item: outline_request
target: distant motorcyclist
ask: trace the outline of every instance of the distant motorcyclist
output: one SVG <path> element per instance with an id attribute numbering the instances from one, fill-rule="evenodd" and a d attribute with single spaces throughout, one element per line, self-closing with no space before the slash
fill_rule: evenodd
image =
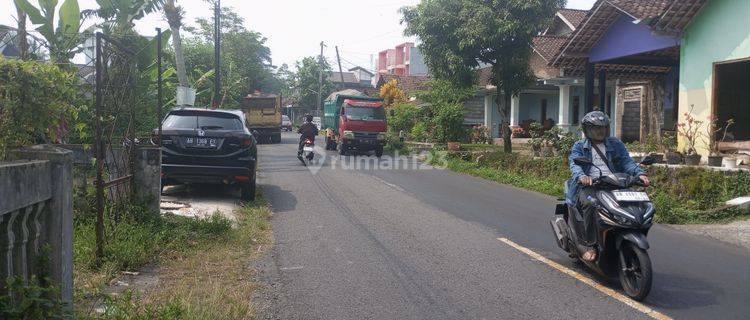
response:
<path id="1" fill-rule="evenodd" d="M 644 171 L 634 161 L 630 156 L 624 144 L 617 137 L 608 137 L 610 122 L 608 116 L 600 111 L 594 111 L 585 115 L 581 122 L 585 138 L 575 143 L 569 157 L 569 165 L 573 176 L 568 182 L 568 191 L 566 195 L 566 200 L 569 205 L 580 205 L 584 220 L 582 244 L 591 248 L 581 257 L 587 261 L 595 261 L 597 252 L 593 246 L 596 242 L 596 229 L 594 216 L 597 204 L 596 189 L 591 187 L 595 178 L 608 175 L 612 173 L 626 173 L 634 176 L 638 176 L 646 187 L 650 183 Z M 593 165 L 583 167 L 575 164 L 574 158 L 585 157 L 591 160 Z"/>
<path id="2" fill-rule="evenodd" d="M 314 141 L 318 133 L 318 129 L 316 125 L 312 123 L 313 119 L 313 116 L 308 114 L 304 116 L 304 122 L 298 129 L 297 133 L 301 134 L 298 149 L 298 155 L 302 155 L 305 140 L 309 139 Z"/>

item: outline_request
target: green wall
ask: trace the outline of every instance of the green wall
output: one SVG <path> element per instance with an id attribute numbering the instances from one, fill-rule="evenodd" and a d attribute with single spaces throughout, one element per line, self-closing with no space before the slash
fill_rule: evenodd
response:
<path id="1" fill-rule="evenodd" d="M 711 80 L 714 62 L 750 57 L 750 14 L 750 0 L 711 0 L 688 27 L 682 39 L 681 54 L 681 62 L 682 66 L 680 74 L 681 81 L 680 86 L 682 90 L 691 90 L 705 87 L 706 83 L 711 84 Z"/>

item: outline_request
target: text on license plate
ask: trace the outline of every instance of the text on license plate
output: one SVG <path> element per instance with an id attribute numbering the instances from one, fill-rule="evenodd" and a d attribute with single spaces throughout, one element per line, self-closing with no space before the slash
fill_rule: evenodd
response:
<path id="1" fill-rule="evenodd" d="M 186 138 L 186 143 L 191 146 L 200 147 L 216 147 L 217 143 L 216 139 L 212 138 Z"/>
<path id="2" fill-rule="evenodd" d="M 644 192 L 626 191 L 614 191 L 613 194 L 617 201 L 633 201 L 637 202 L 650 201 L 648 194 Z"/>

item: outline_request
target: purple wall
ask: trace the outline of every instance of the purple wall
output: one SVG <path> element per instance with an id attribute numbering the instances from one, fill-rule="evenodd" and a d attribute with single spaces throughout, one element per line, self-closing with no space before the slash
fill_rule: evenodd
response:
<path id="1" fill-rule="evenodd" d="M 589 58 L 591 62 L 598 62 L 666 48 L 673 47 L 679 45 L 679 40 L 668 36 L 661 36 L 653 35 L 647 26 L 634 24 L 631 18 L 621 14 L 618 19 L 603 36 L 595 46 L 589 51 Z"/>

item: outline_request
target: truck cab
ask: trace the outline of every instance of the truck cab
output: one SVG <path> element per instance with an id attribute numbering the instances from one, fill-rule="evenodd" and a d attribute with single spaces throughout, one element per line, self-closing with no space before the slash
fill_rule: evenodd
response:
<path id="1" fill-rule="evenodd" d="M 363 153 L 373 151 L 377 157 L 382 156 L 387 130 L 387 124 L 385 108 L 381 99 L 364 96 L 354 96 L 338 95 L 325 103 L 325 121 L 324 126 L 327 130 L 326 145 L 328 149 L 337 149 L 342 156 L 352 152 Z"/>

